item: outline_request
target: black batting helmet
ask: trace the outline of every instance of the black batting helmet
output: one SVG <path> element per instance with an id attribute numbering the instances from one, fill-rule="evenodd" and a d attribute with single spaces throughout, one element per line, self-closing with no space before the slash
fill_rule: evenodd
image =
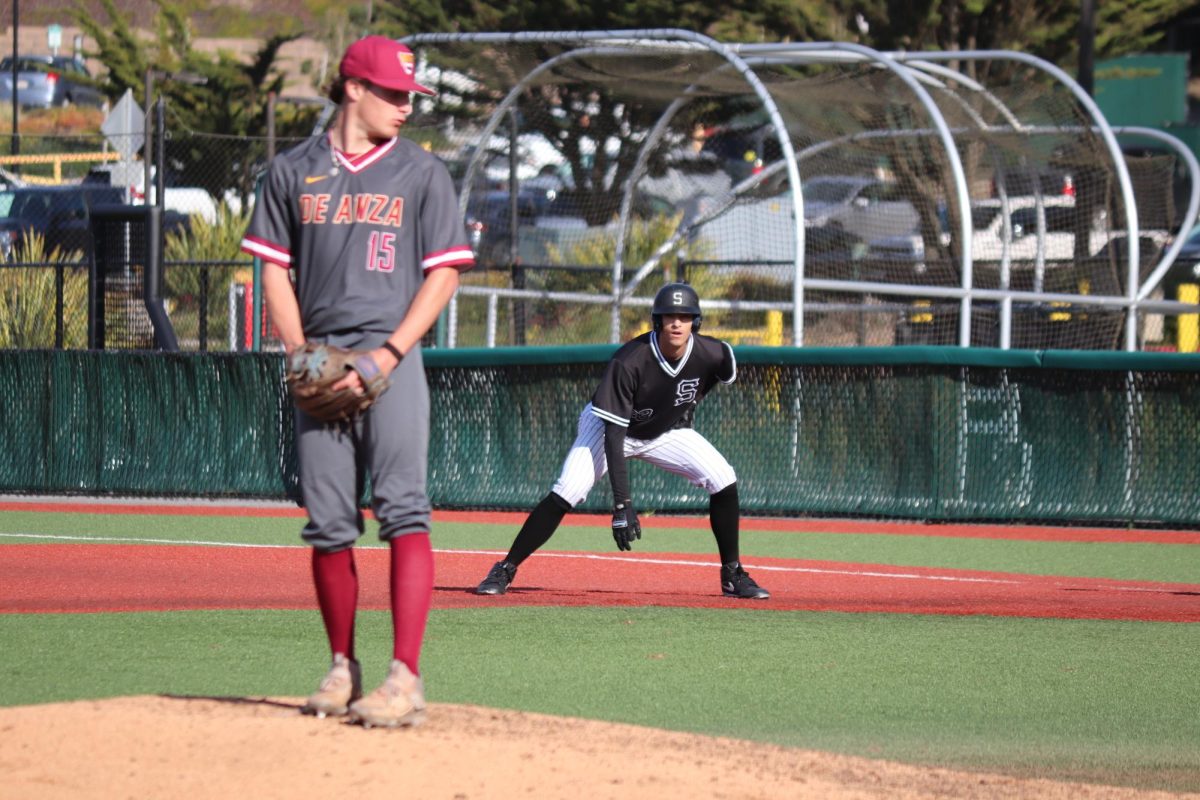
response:
<path id="1" fill-rule="evenodd" d="M 652 316 L 654 331 L 660 331 L 662 326 L 662 316 L 668 314 L 687 314 L 693 316 L 692 331 L 698 332 L 701 325 L 702 317 L 698 295 L 692 287 L 685 283 L 671 283 L 662 287 L 655 296 L 652 308 Z"/>

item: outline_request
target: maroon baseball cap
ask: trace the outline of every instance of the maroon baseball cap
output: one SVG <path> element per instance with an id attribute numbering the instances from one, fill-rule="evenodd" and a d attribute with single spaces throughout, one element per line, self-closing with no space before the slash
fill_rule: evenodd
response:
<path id="1" fill-rule="evenodd" d="M 414 80 L 415 58 L 411 50 L 404 44 L 381 35 L 370 35 L 354 42 L 347 48 L 340 64 L 339 71 L 342 77 L 360 79 L 385 88 L 401 91 L 407 91 L 431 96 L 437 93 Z"/>

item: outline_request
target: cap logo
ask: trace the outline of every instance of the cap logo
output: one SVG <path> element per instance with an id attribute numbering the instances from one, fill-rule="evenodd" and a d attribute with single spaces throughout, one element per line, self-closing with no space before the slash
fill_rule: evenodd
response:
<path id="1" fill-rule="evenodd" d="M 414 55 L 410 52 L 399 52 L 397 55 L 402 69 L 405 74 L 411 76 L 414 71 Z"/>

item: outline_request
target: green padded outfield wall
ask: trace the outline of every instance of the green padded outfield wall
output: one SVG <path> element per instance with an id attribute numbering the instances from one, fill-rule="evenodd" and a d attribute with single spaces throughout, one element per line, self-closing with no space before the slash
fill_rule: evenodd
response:
<path id="1" fill-rule="evenodd" d="M 696 425 L 738 469 L 741 501 L 747 514 L 830 515 L 954 520 L 977 519 L 1200 525 L 1200 356 L 911 347 L 824 349 L 742 347 L 736 384 L 717 387 L 699 408 Z M 295 498 L 299 490 L 281 355 L 171 354 L 63 351 L 4 351 L 0 353 L 0 493 Z M 550 489 L 574 433 L 577 419 L 613 347 L 432 350 L 425 353 L 434 410 L 430 452 L 430 491 L 439 508 L 529 509 Z M 697 512 L 707 509 L 704 494 L 680 479 L 634 461 L 630 475 L 640 509 Z M 610 505 L 607 481 L 601 481 L 581 509 L 603 511 Z"/>

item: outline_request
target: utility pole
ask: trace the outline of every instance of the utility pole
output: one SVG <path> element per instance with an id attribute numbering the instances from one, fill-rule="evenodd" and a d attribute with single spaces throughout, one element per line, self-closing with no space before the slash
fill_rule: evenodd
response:
<path id="1" fill-rule="evenodd" d="M 18 62 L 19 54 L 18 44 L 20 27 L 19 22 L 19 0 L 13 0 L 12 17 L 13 44 L 11 70 L 12 92 L 12 134 L 11 151 L 12 155 L 18 155 L 20 150 L 20 141 L 18 131 L 19 110 L 18 95 L 18 76 L 19 66 Z"/>
<path id="2" fill-rule="evenodd" d="M 1078 82 L 1083 89 L 1090 96 L 1094 94 L 1094 56 L 1095 34 L 1095 15 L 1094 0 L 1081 0 L 1081 10 L 1079 30 L 1079 63 Z"/>

